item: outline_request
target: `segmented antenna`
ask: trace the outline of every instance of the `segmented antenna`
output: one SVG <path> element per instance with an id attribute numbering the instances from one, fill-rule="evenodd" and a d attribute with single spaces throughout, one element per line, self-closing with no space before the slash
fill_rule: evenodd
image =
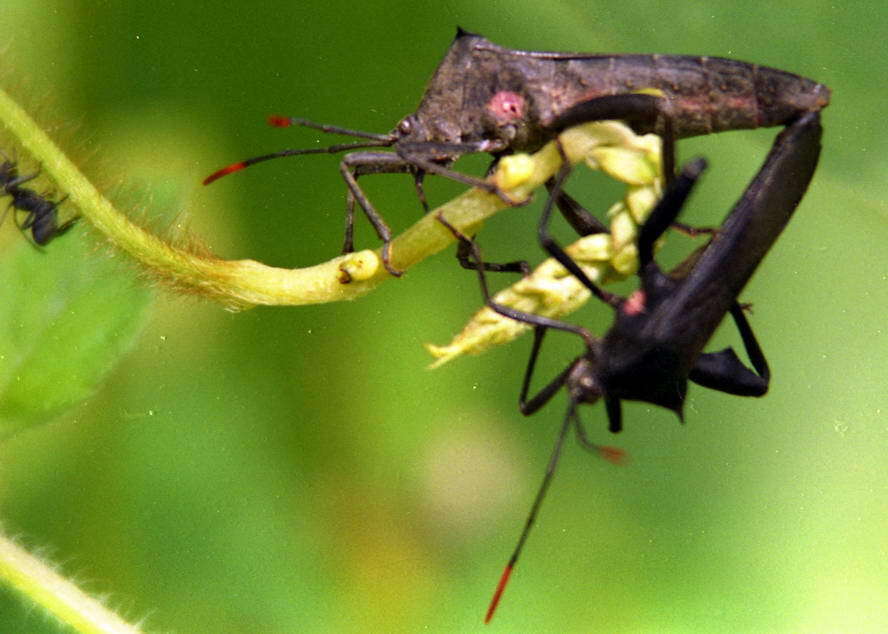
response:
<path id="1" fill-rule="evenodd" d="M 391 134 L 386 135 L 370 133 L 317 123 L 301 118 L 273 115 L 268 118 L 268 124 L 274 127 L 282 127 L 301 126 L 319 130 L 325 133 L 337 134 L 367 139 L 371 141 L 339 144 L 322 148 L 300 149 L 288 149 L 239 161 L 222 168 L 211 174 L 202 181 L 202 185 L 207 185 L 226 175 L 239 171 L 254 164 L 277 158 L 300 155 L 313 154 L 332 154 L 354 149 L 391 146 L 398 138 Z"/>
<path id="2" fill-rule="evenodd" d="M 484 619 L 485 624 L 489 623 L 492 619 L 531 529 L 534 524 L 543 500 L 547 492 L 555 473 L 567 433 L 573 423 L 576 427 L 579 438 L 584 438 L 580 421 L 577 415 L 577 402 L 571 401 L 548 464 L 543 481 L 538 491 L 516 546 L 506 565 L 500 578 Z M 597 445 L 581 440 L 581 446 L 595 452 L 604 459 L 614 464 L 621 464 L 625 456 L 623 450 L 614 447 Z"/>

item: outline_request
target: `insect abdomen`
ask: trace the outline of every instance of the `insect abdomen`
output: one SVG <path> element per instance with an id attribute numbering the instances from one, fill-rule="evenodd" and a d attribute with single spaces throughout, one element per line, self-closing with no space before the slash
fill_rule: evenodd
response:
<path id="1" fill-rule="evenodd" d="M 829 103 L 829 90 L 824 86 L 804 77 L 776 69 L 723 58 L 655 55 L 649 57 L 654 68 L 653 87 L 663 91 L 670 100 L 674 115 L 676 137 L 686 137 L 723 131 L 785 125 L 806 112 L 820 110 Z"/>

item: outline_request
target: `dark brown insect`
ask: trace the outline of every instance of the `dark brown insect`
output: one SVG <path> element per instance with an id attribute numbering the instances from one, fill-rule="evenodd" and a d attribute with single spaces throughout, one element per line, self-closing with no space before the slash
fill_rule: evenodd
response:
<path id="1" fill-rule="evenodd" d="M 206 185 L 225 175 L 268 159 L 305 154 L 334 153 L 361 148 L 391 147 L 395 153 L 364 151 L 346 153 L 339 167 L 347 186 L 347 224 L 343 252 L 353 251 L 354 204 L 356 200 L 383 242 L 383 261 L 390 274 L 401 275 L 390 263 L 391 230 L 356 182 L 360 176 L 382 173 L 411 173 L 423 208 L 428 209 L 422 186 L 424 176 L 431 172 L 493 193 L 512 203 L 494 184 L 449 169 L 454 160 L 467 153 L 486 152 L 496 157 L 517 151 L 534 151 L 569 126 L 604 119 L 626 120 L 637 133 L 656 132 L 664 137 L 664 167 L 669 178 L 674 170 L 674 140 L 722 131 L 786 125 L 805 113 L 819 111 L 829 103 L 830 91 L 824 85 L 785 71 L 722 58 L 663 55 L 613 55 L 519 51 L 497 46 L 483 37 L 460 29 L 429 83 L 416 112 L 403 118 L 390 134 L 374 134 L 314 123 L 300 118 L 271 117 L 270 122 L 278 126 L 301 126 L 368 140 L 310 149 L 288 149 L 241 161 L 215 172 L 203 181 Z M 585 211 L 559 195 L 555 202 L 573 225 L 598 226 Z"/>

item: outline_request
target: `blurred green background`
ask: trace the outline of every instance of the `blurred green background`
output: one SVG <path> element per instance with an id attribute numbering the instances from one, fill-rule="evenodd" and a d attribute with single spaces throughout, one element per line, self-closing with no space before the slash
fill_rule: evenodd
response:
<path id="1" fill-rule="evenodd" d="M 112 196 L 155 227 L 186 224 L 223 258 L 252 258 L 280 266 L 304 266 L 332 258 L 340 248 L 344 189 L 332 156 L 270 162 L 203 189 L 199 180 L 225 163 L 274 150 L 318 144 L 315 132 L 266 128 L 267 114 L 287 114 L 382 133 L 415 107 L 457 24 L 511 48 L 726 55 L 810 76 L 832 87 L 820 170 L 796 217 L 743 295 L 774 372 L 771 392 L 762 400 L 734 398 L 692 386 L 684 427 L 667 412 L 634 403 L 625 408 L 626 431 L 609 438 L 602 407 L 584 408 L 583 416 L 597 440 L 626 448 L 633 460 L 622 469 L 594 459 L 570 442 L 538 523 L 490 631 L 727 632 L 875 632 L 888 630 L 886 419 L 888 268 L 883 75 L 888 14 L 871 3 L 777 2 L 752 10 L 738 3 L 554 2 L 181 2 L 1 0 L 1 81 Z M 480 631 L 483 612 L 538 486 L 564 408 L 564 396 L 526 420 L 515 406 L 530 339 L 429 372 L 422 342 L 444 343 L 481 302 L 475 279 L 444 253 L 355 303 L 255 310 L 239 314 L 159 290 L 139 340 L 95 395 L 55 422 L 24 431 L 0 444 L 0 518 L 5 530 L 151 632 Z M 723 134 L 681 143 L 681 157 L 704 153 L 712 166 L 685 217 L 692 224 L 717 224 L 760 164 L 777 130 Z M 541 258 L 532 236 L 540 202 L 497 215 L 480 234 L 489 259 Z M 421 213 L 407 176 L 367 177 L 366 190 L 397 232 Z M 59 626 L 0 589 L 0 632 L 55 632 Z M 618 189 L 579 175 L 570 189 L 593 209 L 606 210 Z M 555 373 L 579 350 L 575 339 L 555 335 L 539 376 Z M 611 317 L 601 306 L 590 306 L 575 318 L 601 333 Z M 439 205 L 462 187 L 432 178 L 428 196 Z M 9 221 L 0 230 L 3 250 L 21 239 Z M 725 327 L 710 347 L 737 343 L 733 330 Z M 664 258 L 676 260 L 689 243 L 676 238 Z M 378 246 L 362 218 L 358 244 Z M 460 165 L 480 174 L 485 160 Z M 64 240 L 89 239 L 79 228 Z"/>

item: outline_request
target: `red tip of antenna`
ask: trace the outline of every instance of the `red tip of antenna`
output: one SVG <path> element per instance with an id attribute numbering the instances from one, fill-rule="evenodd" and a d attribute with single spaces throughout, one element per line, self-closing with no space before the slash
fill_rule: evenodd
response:
<path id="1" fill-rule="evenodd" d="M 505 568 L 502 574 L 486 614 L 484 621 L 485 625 L 491 621 L 513 569 L 513 562 L 509 562 Z"/>
<path id="2" fill-rule="evenodd" d="M 618 465 L 624 464 L 627 457 L 627 455 L 625 451 L 617 447 L 607 446 L 599 446 L 598 449 L 600 456 L 611 463 Z"/>
<path id="3" fill-rule="evenodd" d="M 213 173 L 202 181 L 203 185 L 207 185 L 224 176 L 234 172 L 238 171 L 247 167 L 247 162 L 238 162 L 223 168 Z"/>
<path id="4" fill-rule="evenodd" d="M 292 124 L 292 119 L 287 117 L 276 115 L 272 115 L 268 117 L 268 124 L 274 127 L 290 127 Z"/>

